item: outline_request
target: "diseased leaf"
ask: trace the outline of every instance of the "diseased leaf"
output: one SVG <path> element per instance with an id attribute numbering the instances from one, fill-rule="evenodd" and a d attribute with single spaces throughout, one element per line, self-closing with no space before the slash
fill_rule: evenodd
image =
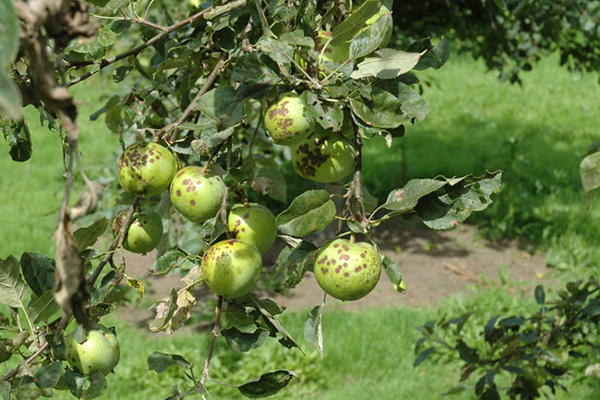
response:
<path id="1" fill-rule="evenodd" d="M 413 179 L 406 184 L 403 188 L 392 190 L 389 194 L 386 203 L 382 206 L 386 209 L 396 211 L 411 211 L 418 203 L 421 198 L 436 191 L 447 184 L 446 181 L 433 179 Z"/>
<path id="2" fill-rule="evenodd" d="M 286 347 L 290 348 L 295 347 L 299 349 L 302 354 L 304 354 L 304 352 L 300 346 L 284 327 L 266 307 L 271 308 L 268 303 L 264 303 L 264 301 L 257 299 L 254 295 L 249 295 L 252 304 L 263 317 L 263 323 L 270 332 L 272 336 L 276 336 L 277 333 L 281 334 L 282 338 L 278 341 Z"/>
<path id="3" fill-rule="evenodd" d="M 285 64 L 289 64 L 294 56 L 294 52 L 293 47 L 284 41 L 265 36 L 262 36 L 256 44 L 256 47 L 262 52 L 268 56 L 274 61 L 278 63 Z"/>
<path id="4" fill-rule="evenodd" d="M 281 369 L 261 375 L 259 378 L 246 382 L 238 387 L 239 391 L 245 396 L 252 398 L 257 398 L 270 396 L 278 392 L 282 389 L 287 386 L 291 379 L 297 376 L 293 371 Z"/>
<path id="5" fill-rule="evenodd" d="M 55 274 L 56 264 L 55 260 L 48 257 L 42 254 L 26 252 L 22 254 L 20 261 L 21 268 L 23 276 L 29 287 L 36 296 L 41 296 L 46 292 L 53 289 L 55 284 Z"/>
<path id="6" fill-rule="evenodd" d="M 343 111 L 337 102 L 328 104 L 319 99 L 316 94 L 310 91 L 304 91 L 301 96 L 307 108 L 309 116 L 311 117 L 325 129 L 330 129 L 337 132 L 342 128 L 343 118 L 344 118 Z"/>
<path id="7" fill-rule="evenodd" d="M 285 234 L 298 237 L 303 237 L 315 232 L 326 228 L 334 219 L 336 212 L 336 208 L 327 191 L 323 190 L 312 190 L 303 193 L 294 199 L 289 208 L 277 216 L 276 222 L 279 230 Z"/>
<path id="8" fill-rule="evenodd" d="M 260 328 L 258 328 L 253 332 L 250 333 L 241 331 L 235 327 L 230 327 L 221 331 L 221 333 L 226 339 L 232 350 L 239 352 L 245 352 L 259 347 L 264 343 L 268 336 L 268 330 Z"/>
<path id="9" fill-rule="evenodd" d="M 278 257 L 276 268 L 274 272 L 273 283 L 276 291 L 281 290 L 285 288 L 289 289 L 293 288 L 300 283 L 304 275 L 304 272 L 308 270 L 312 267 L 309 256 L 314 253 L 317 249 L 315 245 L 306 241 L 301 241 L 297 247 L 293 248 L 286 248 L 282 250 Z"/>
<path id="10" fill-rule="evenodd" d="M 29 127 L 25 119 L 18 121 L 5 120 L 0 117 L 0 128 L 3 132 L 4 136 L 10 147 L 9 153 L 13 161 L 22 162 L 26 161 L 31 158 L 33 147 Z"/>
<path id="11" fill-rule="evenodd" d="M 235 89 L 231 86 L 223 85 L 215 88 L 204 94 L 197 102 L 194 107 L 194 110 L 198 110 L 206 117 L 215 121 L 217 130 L 224 131 L 241 123 L 244 113 L 244 99 L 238 96 Z"/>
<path id="12" fill-rule="evenodd" d="M 405 286 L 400 268 L 391 258 L 386 255 L 383 257 L 382 264 L 384 271 L 393 285 L 396 291 L 403 293 L 405 290 Z"/>
<path id="13" fill-rule="evenodd" d="M 55 361 L 48 364 L 44 365 L 37 370 L 34 375 L 34 381 L 39 388 L 45 389 L 54 387 L 63 374 L 64 372 L 64 367 L 61 361 Z"/>
<path id="14" fill-rule="evenodd" d="M 323 343 L 322 320 L 322 316 L 323 312 L 324 304 L 314 307 L 309 313 L 306 319 L 305 324 L 304 333 L 306 342 L 310 346 L 315 346 L 322 358 L 323 356 Z"/>
<path id="15" fill-rule="evenodd" d="M 155 276 L 159 276 L 168 274 L 173 268 L 178 268 L 183 266 L 188 263 L 191 263 L 186 254 L 181 251 L 177 250 L 170 250 L 158 258 L 150 269 L 150 273 Z"/>
<path id="16" fill-rule="evenodd" d="M 76 230 L 73 234 L 77 242 L 79 250 L 82 251 L 95 244 L 99 237 L 102 236 L 108 227 L 108 219 L 103 217 L 97 220 L 89 226 L 80 228 Z"/>
<path id="17" fill-rule="evenodd" d="M 162 373 L 169 368 L 174 366 L 189 369 L 193 368 L 193 365 L 182 356 L 177 354 L 169 354 L 161 352 L 155 351 L 147 358 L 148 368 L 158 373 Z"/>
<path id="18" fill-rule="evenodd" d="M 15 257 L 10 256 L 4 260 L 0 259 L 0 303 L 15 308 L 22 308 L 23 304 L 22 301 L 25 295 L 27 288 L 20 275 L 19 263 Z"/>
<path id="19" fill-rule="evenodd" d="M 10 78 L 6 76 L 2 68 L 0 68 L 0 116 L 3 112 L 9 119 L 18 120 L 22 118 L 22 114 L 21 107 L 22 101 L 20 92 L 14 82 Z"/>
<path id="20" fill-rule="evenodd" d="M 350 58 L 356 60 L 369 54 L 378 48 L 387 45 L 391 36 L 393 28 L 393 23 L 391 13 L 387 13 L 379 16 L 375 22 L 359 32 L 358 34 L 354 36 L 350 43 Z M 381 7 L 380 12 L 385 9 L 385 7 Z"/>
<path id="21" fill-rule="evenodd" d="M 359 79 L 369 77 L 374 77 L 380 79 L 393 79 L 412 70 L 417 64 L 422 54 L 420 53 L 411 53 L 393 49 L 386 48 L 375 52 L 373 57 L 368 57 L 357 65 L 358 69 L 351 73 L 352 79 Z"/>
<path id="22" fill-rule="evenodd" d="M 583 187 L 589 201 L 591 193 L 600 186 L 600 152 L 596 152 L 591 154 L 587 156 L 581 161 L 580 166 L 580 175 Z"/>

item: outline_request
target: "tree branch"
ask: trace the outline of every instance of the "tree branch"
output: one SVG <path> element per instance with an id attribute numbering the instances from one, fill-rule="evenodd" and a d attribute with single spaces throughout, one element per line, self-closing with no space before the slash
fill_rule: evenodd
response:
<path id="1" fill-rule="evenodd" d="M 151 46 L 169 34 L 202 18 L 208 20 L 213 19 L 221 15 L 246 5 L 247 0 L 239 0 L 217 7 L 210 7 L 195 14 L 188 18 L 167 27 L 159 33 L 142 44 L 130 50 L 115 56 L 101 60 L 99 66 L 96 70 L 90 71 L 68 82 L 67 86 L 72 86 L 92 76 L 109 65 L 131 56 L 135 56 L 147 48 Z M 95 61 L 86 61 L 75 65 L 80 66 L 92 65 Z"/>
<path id="2" fill-rule="evenodd" d="M 46 340 L 36 351 L 36 352 L 31 355 L 24 363 L 28 365 L 32 363 L 38 357 L 49 347 L 49 344 Z M 20 369 L 20 366 L 18 366 L 13 369 L 9 371 L 3 376 L 0 379 L 0 383 L 7 381 L 17 375 Z"/>
<path id="3" fill-rule="evenodd" d="M 215 323 L 212 332 L 212 338 L 207 356 L 206 355 L 205 363 L 200 381 L 198 385 L 198 389 L 201 394 L 205 391 L 205 385 L 206 381 L 209 377 L 209 373 L 211 360 L 214 353 L 215 344 L 219 333 L 220 320 L 223 302 L 223 297 L 218 295 L 218 302 L 215 313 Z"/>

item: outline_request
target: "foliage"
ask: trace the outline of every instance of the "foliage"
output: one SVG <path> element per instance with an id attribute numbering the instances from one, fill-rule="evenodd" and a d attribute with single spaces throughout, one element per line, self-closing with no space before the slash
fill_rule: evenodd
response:
<path id="1" fill-rule="evenodd" d="M 512 0 L 467 0 L 455 1 L 435 0 L 417 1 L 396 2 L 394 9 L 394 24 L 403 28 L 397 33 L 401 42 L 411 41 L 416 38 L 445 36 L 449 39 L 455 39 L 460 49 L 471 52 L 475 57 L 483 59 L 489 69 L 497 71 L 502 79 L 521 83 L 520 72 L 530 70 L 545 55 L 555 52 L 560 53 L 560 64 L 567 66 L 571 70 L 595 72 L 600 69 L 600 55 L 597 50 L 600 43 L 600 32 L 598 28 L 600 9 L 600 2 L 587 0 L 542 0 L 534 1 Z"/>
<path id="2" fill-rule="evenodd" d="M 154 302 L 155 317 L 150 330 L 172 332 L 185 324 L 197 300 L 193 291 L 204 283 L 202 257 L 215 243 L 232 236 L 227 227 L 227 212 L 235 204 L 269 198 L 287 205 L 287 184 L 277 167 L 288 156 L 285 148 L 274 145 L 263 128 L 264 110 L 283 93 L 293 91 L 300 95 L 310 119 L 331 135 L 343 135 L 354 145 L 354 175 L 348 184 L 338 183 L 346 204 L 337 211 L 332 194 L 321 188 L 298 195 L 275 220 L 285 245 L 274 267 L 277 285 L 283 290 L 294 287 L 310 269 L 317 246 L 308 235 L 326 229 L 335 218 L 339 228 L 328 239 L 344 236 L 372 242 L 368 232 L 385 219 L 417 217 L 433 229 L 451 229 L 474 212 L 487 208 L 500 185 L 500 171 L 483 176 L 416 180 L 392 191 L 382 205 L 373 204 L 362 186 L 362 142 L 381 136 L 391 143 L 403 134 L 405 125 L 423 120 L 430 112 L 425 100 L 413 89 L 420 81 L 412 71 L 441 67 L 449 56 L 447 41 L 420 43 L 418 51 L 409 46 L 403 50 L 387 47 L 392 29 L 391 2 L 368 0 L 354 4 L 304 1 L 290 2 L 219 1 L 174 8 L 160 1 L 59 2 L 61 7 L 20 1 L 1 0 L 4 35 L 1 44 L 0 79 L 12 81 L 0 89 L 3 130 L 15 161 L 26 161 L 32 153 L 31 135 L 20 118 L 20 105 L 35 105 L 62 140 L 65 184 L 63 200 L 59 206 L 55 258 L 26 252 L 19 261 L 12 255 L 1 261 L 0 302 L 10 309 L 10 317 L 1 322 L 8 336 L 3 357 L 24 359 L 1 378 L 4 391 L 23 399 L 50 395 L 53 390 L 67 390 L 77 398 L 97 398 L 107 385 L 105 370 L 81 374 L 65 365 L 65 332 L 77 322 L 77 332 L 89 331 L 100 318 L 111 313 L 120 301 L 119 284 L 124 281 L 144 296 L 144 283 L 127 275 L 125 261 L 117 259 L 137 212 L 152 208 L 169 223 L 158 245 L 159 257 L 153 269 L 158 275 L 183 270 L 185 286 Z M 177 213 L 170 204 L 184 191 L 193 192 L 203 182 L 187 179 L 166 193 L 132 191 L 128 183 L 118 192 L 116 179 L 103 185 L 90 179 L 82 168 L 79 144 L 78 103 L 69 89 L 103 70 L 110 71 L 114 82 L 122 82 L 126 90 L 111 95 L 93 119 L 103 116 L 106 127 L 117 135 L 123 149 L 134 143 L 161 143 L 176 155 L 178 167 L 200 165 L 200 174 L 216 174 L 224 185 L 209 217 L 194 218 L 195 197 L 187 198 L 191 212 Z M 173 386 L 169 400 L 205 392 L 217 338 L 223 336 L 234 352 L 247 352 L 274 338 L 284 347 L 305 351 L 279 320 L 284 308 L 272 300 L 249 294 L 233 299 L 218 296 L 212 337 L 200 375 L 195 375 L 195 365 L 181 355 L 155 351 L 148 359 L 148 368 L 160 374 L 175 368 L 184 369 L 185 383 Z M 277 366 L 272 371 L 255 371 L 255 378 L 233 385 L 246 397 L 264 397 L 282 390 L 298 374 Z M 108 229 L 108 220 L 97 213 L 105 189 L 118 193 L 117 201 L 129 206 L 113 226 L 115 238 L 107 244 L 100 240 Z M 127 151 L 121 163 L 132 167 L 129 177 L 146 187 L 157 176 L 134 171 L 140 165 L 150 165 L 162 156 L 149 152 Z M 308 342 L 323 352 L 321 318 L 311 312 L 305 326 Z M 384 270 L 398 291 L 404 290 L 400 267 L 384 258 Z M 77 171 L 87 188 L 73 205 L 70 194 Z M 348 57 L 341 59 L 323 57 L 329 46 L 348 46 Z M 330 32 L 326 43 L 315 44 L 314 36 L 322 30 Z M 182 217 L 202 223 L 182 223 Z"/>
<path id="3" fill-rule="evenodd" d="M 500 399 L 500 392 L 505 392 L 510 399 L 534 399 L 558 390 L 568 390 L 564 383 L 566 378 L 590 374 L 589 362 L 598 358 L 600 349 L 597 345 L 597 331 L 600 314 L 600 283 L 593 278 L 586 282 L 578 281 L 568 283 L 565 289 L 558 291 L 558 300 L 547 301 L 544 289 L 540 286 L 535 287 L 535 298 L 540 307 L 538 311 L 528 315 L 496 315 L 477 328 L 478 336 L 467 338 L 465 332 L 472 331 L 471 311 L 450 319 L 445 314 L 439 321 L 431 321 L 417 328 L 422 335 L 415 345 L 415 367 L 429 358 L 447 361 L 460 359 L 462 363 L 460 382 L 465 382 L 447 391 L 447 395 L 473 389 L 478 399 Z M 477 381 L 474 387 L 467 383 L 473 375 Z"/>

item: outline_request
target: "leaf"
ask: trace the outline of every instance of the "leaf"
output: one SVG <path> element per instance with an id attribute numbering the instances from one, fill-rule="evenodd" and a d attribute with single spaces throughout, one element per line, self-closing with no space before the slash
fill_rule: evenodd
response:
<path id="1" fill-rule="evenodd" d="M 382 207 L 389 210 L 398 211 L 412 211 L 420 199 L 425 196 L 436 191 L 447 184 L 446 181 L 433 179 L 412 179 L 402 188 L 392 190 L 389 194 L 385 204 Z"/>
<path id="2" fill-rule="evenodd" d="M 108 227 L 108 219 L 103 217 L 97 220 L 89 226 L 80 228 L 74 232 L 74 236 L 77 242 L 79 250 L 82 251 L 95 244 L 99 237 L 102 236 Z"/>
<path id="3" fill-rule="evenodd" d="M 350 58 L 354 60 L 361 58 L 371 53 L 381 46 L 385 46 L 391 37 L 393 27 L 393 23 L 391 13 L 387 12 L 386 14 L 379 16 L 375 22 L 354 36 L 350 43 Z M 386 10 L 383 6 L 379 12 L 385 11 Z"/>
<path id="4" fill-rule="evenodd" d="M 305 324 L 304 332 L 306 343 L 310 346 L 315 346 L 320 354 L 321 358 L 323 358 L 323 340 L 322 323 L 322 319 L 324 304 L 314 307 L 309 313 L 306 319 Z"/>
<path id="5" fill-rule="evenodd" d="M 206 117 L 215 121 L 217 130 L 224 131 L 241 123 L 244 116 L 244 99 L 238 96 L 235 89 L 230 86 L 219 86 L 202 95 L 194 107 L 194 110 L 198 110 Z"/>
<path id="6" fill-rule="evenodd" d="M 282 389 L 287 386 L 291 379 L 297 376 L 295 373 L 289 370 L 280 369 L 275 371 L 264 374 L 258 378 L 247 382 L 239 386 L 238 389 L 244 396 L 252 398 L 257 398 L 270 396 L 278 392 Z"/>
<path id="7" fill-rule="evenodd" d="M 279 230 L 285 234 L 298 237 L 303 237 L 315 232 L 325 229 L 333 220 L 336 214 L 336 208 L 327 191 L 323 190 L 312 190 L 303 193 L 293 200 L 289 208 L 284 211 L 277 216 L 276 221 Z"/>
<path id="8" fill-rule="evenodd" d="M 170 250 L 158 258 L 150 269 L 150 273 L 155 276 L 159 276 L 168 274 L 173 268 L 179 268 L 186 264 L 190 262 L 186 254 L 181 251 L 177 250 Z"/>
<path id="9" fill-rule="evenodd" d="M 466 176 L 461 178 L 451 179 L 447 179 L 447 184 L 439 190 L 419 200 L 415 210 L 419 218 L 429 227 L 433 229 L 449 229 L 456 226 L 470 216 L 473 211 L 481 211 L 488 207 L 492 202 L 491 195 L 499 190 L 501 181 L 502 172 L 495 172 L 482 177 L 478 177 Z"/>
<path id="10" fill-rule="evenodd" d="M 586 317 L 592 318 L 597 317 L 600 313 L 600 302 L 596 302 L 592 303 L 592 302 L 589 304 L 581 311 L 583 315 L 588 316 Z"/>
<path id="11" fill-rule="evenodd" d="M 262 328 L 258 328 L 252 333 L 243 332 L 235 327 L 230 327 L 221 331 L 221 333 L 226 339 L 232 350 L 239 352 L 245 352 L 259 347 L 264 343 L 268 336 L 268 330 Z"/>
<path id="12" fill-rule="evenodd" d="M 107 389 L 107 381 L 105 375 L 99 371 L 92 372 L 87 378 L 90 384 L 84 392 L 82 399 L 92 399 L 100 396 L 103 390 Z"/>
<path id="13" fill-rule="evenodd" d="M 266 195 L 280 202 L 285 203 L 287 202 L 287 184 L 284 176 L 279 167 L 273 162 L 274 165 L 268 165 L 267 160 L 257 161 L 257 165 L 264 164 L 257 169 L 251 184 L 252 189 L 264 195 Z"/>
<path id="14" fill-rule="evenodd" d="M 484 335 L 485 339 L 488 343 L 492 344 L 494 340 L 494 331 L 495 333 L 494 327 L 499 317 L 499 315 L 497 315 L 489 319 L 485 326 L 484 331 Z"/>
<path id="15" fill-rule="evenodd" d="M 447 396 L 457 394 L 469 389 L 469 387 L 465 385 L 460 385 L 452 388 L 446 392 L 442 394 L 443 397 Z"/>
<path id="16" fill-rule="evenodd" d="M 84 377 L 80 374 L 67 369 L 64 375 L 64 379 L 71 393 L 77 398 L 81 398 L 83 394 L 83 388 L 86 381 Z"/>
<path id="17" fill-rule="evenodd" d="M 413 68 L 416 70 L 424 70 L 430 68 L 439 69 L 445 64 L 448 59 L 450 55 L 450 47 L 449 42 L 445 39 L 443 39 L 432 48 L 429 40 L 428 43 L 429 45 L 426 52 L 420 57 L 418 64 Z"/>
<path id="18" fill-rule="evenodd" d="M 147 358 L 148 368 L 160 374 L 169 368 L 174 366 L 188 369 L 192 369 L 193 365 L 186 360 L 183 356 L 176 354 L 171 354 L 155 351 Z"/>
<path id="19" fill-rule="evenodd" d="M 22 102 L 21 95 L 16 85 L 10 78 L 6 76 L 2 68 L 0 68 L 0 114 L 3 112 L 9 119 L 18 120 L 22 118 L 22 113 L 21 106 Z M 0 0 L 1 1 L 7 1 L 5 0 Z"/>
<path id="20" fill-rule="evenodd" d="M 276 292 L 286 288 L 291 289 L 301 282 L 305 272 L 312 267 L 309 256 L 318 248 L 313 244 L 303 240 L 294 248 L 286 248 L 281 251 L 278 257 L 277 264 L 274 274 L 273 282 Z"/>
<path id="21" fill-rule="evenodd" d="M 383 257 L 382 264 L 384 271 L 393 285 L 396 290 L 403 293 L 406 289 L 402 286 L 403 284 L 402 274 L 400 268 L 391 258 L 386 255 Z"/>
<path id="22" fill-rule="evenodd" d="M 46 292 L 53 289 L 55 284 L 55 276 L 56 264 L 55 260 L 42 254 L 25 252 L 21 255 L 20 264 L 24 279 L 29 287 L 37 296 L 41 296 Z"/>
<path id="23" fill-rule="evenodd" d="M 513 328 L 514 327 L 518 327 L 522 326 L 525 322 L 523 318 L 519 317 L 508 317 L 501 320 L 500 319 L 499 325 L 505 327 Z"/>
<path id="24" fill-rule="evenodd" d="M 421 351 L 416 358 L 413 364 L 413 367 L 417 367 L 419 365 L 429 357 L 435 350 L 432 346 Z"/>
<path id="25" fill-rule="evenodd" d="M 60 306 L 56 302 L 54 298 L 54 294 L 53 289 L 50 289 L 35 300 L 30 303 L 28 310 L 30 318 L 34 324 L 38 324 L 41 322 L 49 320 L 54 316 L 58 317 L 60 310 Z"/>
<path id="26" fill-rule="evenodd" d="M 232 79 L 237 82 L 242 82 L 252 84 L 257 84 L 274 85 L 280 82 L 280 77 L 276 72 L 277 66 L 267 55 L 254 52 L 243 55 L 238 58 L 236 63 L 232 67 Z"/>
<path id="27" fill-rule="evenodd" d="M 583 187 L 586 195 L 589 201 L 591 193 L 600 186 L 600 152 L 596 152 L 587 156 L 581 161 L 580 166 L 580 175 Z"/>
<path id="28" fill-rule="evenodd" d="M 476 349 L 470 347 L 461 339 L 459 339 L 456 348 L 458 352 L 461 359 L 470 364 L 477 362 L 479 360 L 479 356 Z"/>
<path id="29" fill-rule="evenodd" d="M 20 275 L 19 264 L 16 258 L 12 256 L 10 256 L 4 260 L 0 259 L 0 303 L 4 304 L 10 307 L 17 308 L 23 308 L 23 305 L 22 301 L 25 295 L 27 288 Z"/>
<path id="30" fill-rule="evenodd" d="M 9 382 L 7 381 L 5 381 L 0 383 L 0 398 L 3 400 L 10 400 L 10 396 L 11 386 Z"/>
<path id="31" fill-rule="evenodd" d="M 2 73 L 7 65 L 13 62 L 17 54 L 19 43 L 19 34 L 20 30 L 14 6 L 11 0 L 0 0 L 0 74 Z"/>
<path id="32" fill-rule="evenodd" d="M 4 120 L 0 117 L 0 126 L 10 147 L 9 153 L 13 161 L 22 162 L 26 161 L 31 158 L 33 149 L 30 131 L 26 120 L 16 121 Z"/>
<path id="33" fill-rule="evenodd" d="M 285 64 L 289 64 L 294 56 L 294 52 L 293 47 L 284 41 L 265 36 L 262 36 L 256 44 L 257 49 L 258 49 L 262 52 L 268 56 L 274 61 L 278 63 Z"/>
<path id="34" fill-rule="evenodd" d="M 155 302 L 152 308 L 155 312 L 155 321 L 151 322 L 150 326 L 150 330 L 154 332 L 163 331 L 170 333 L 182 327 L 189 318 L 191 310 L 196 303 L 196 299 L 192 292 L 193 287 L 185 287 L 177 292 L 173 289 L 170 295 Z"/>
<path id="35" fill-rule="evenodd" d="M 178 293 L 174 288 L 170 291 L 170 295 L 166 298 L 158 300 L 152 307 L 155 312 L 155 320 L 150 323 L 150 331 L 156 332 L 164 329 L 168 324 L 172 317 L 174 312 L 175 312 Z"/>
<path id="36" fill-rule="evenodd" d="M 324 103 L 313 91 L 304 91 L 301 96 L 302 99 L 307 108 L 309 116 L 317 122 L 325 129 L 330 129 L 336 132 L 342 128 L 343 118 L 343 111 L 337 103 L 332 103 L 329 105 L 324 105 Z"/>
<path id="37" fill-rule="evenodd" d="M 506 10 L 507 8 L 507 4 L 506 6 L 505 0 L 493 0 L 493 1 L 496 6 L 502 10 Z"/>
<path id="38" fill-rule="evenodd" d="M 541 305 L 544 305 L 545 301 L 545 293 L 544 289 L 542 285 L 537 285 L 534 292 L 535 298 L 537 303 Z"/>
<path id="39" fill-rule="evenodd" d="M 62 376 L 64 372 L 64 367 L 61 361 L 56 361 L 49 364 L 44 365 L 37 370 L 34 375 L 34 381 L 39 388 L 45 389 L 49 388 L 53 388 Z"/>
<path id="40" fill-rule="evenodd" d="M 360 31 L 365 27 L 367 20 L 379 12 L 381 5 L 380 1 L 376 0 L 368 0 L 357 9 L 352 12 L 352 14 L 341 23 L 333 30 L 329 41 L 329 45 L 334 45 L 342 44 L 350 40 Z"/>
<path id="41" fill-rule="evenodd" d="M 282 335 L 282 337 L 279 342 L 286 347 L 290 348 L 295 347 L 299 349 L 302 354 L 304 354 L 304 352 L 297 342 L 294 339 L 287 331 L 284 327 L 275 317 L 270 311 L 265 308 L 269 304 L 257 299 L 254 295 L 249 295 L 252 302 L 260 314 L 262 314 L 264 323 L 271 333 L 271 336 L 274 336 L 278 333 Z"/>
<path id="42" fill-rule="evenodd" d="M 358 69 L 351 73 L 351 78 L 358 79 L 369 77 L 374 77 L 380 79 L 393 79 L 412 70 L 417 64 L 423 53 L 413 53 L 386 48 L 375 52 L 373 57 L 368 57 L 357 65 Z"/>

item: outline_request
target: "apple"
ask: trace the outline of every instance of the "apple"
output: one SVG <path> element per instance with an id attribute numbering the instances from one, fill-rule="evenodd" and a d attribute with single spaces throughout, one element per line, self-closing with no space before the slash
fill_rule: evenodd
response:
<path id="1" fill-rule="evenodd" d="M 143 210 L 133 215 L 131 223 L 123 242 L 123 247 L 130 252 L 141 254 L 146 253 L 154 249 L 159 243 L 163 233 L 163 227 L 161 217 L 155 211 L 149 210 Z M 113 232 L 117 235 L 126 216 L 126 211 L 121 211 L 115 218 L 113 222 Z"/>
<path id="2" fill-rule="evenodd" d="M 230 212 L 228 218 L 228 228 L 232 237 L 251 243 L 257 247 L 262 254 L 266 253 L 271 247 L 276 239 L 277 229 L 274 215 L 269 209 L 259 204 L 252 203 L 247 206 L 240 204 L 234 206 Z"/>
<path id="3" fill-rule="evenodd" d="M 209 172 L 205 172 L 202 167 L 192 166 L 188 166 L 183 168 L 176 174 L 171 183 L 170 192 L 170 196 L 171 202 L 177 211 L 190 221 L 201 223 L 215 216 L 219 210 L 225 193 L 226 185 L 220 177 Z"/>
<path id="4" fill-rule="evenodd" d="M 279 100 L 270 106 L 267 110 L 264 117 L 265 127 L 272 139 L 274 143 L 284 145 L 292 145 L 305 139 L 313 131 L 314 123 L 312 119 L 308 115 L 307 109 L 302 100 L 296 93 L 286 93 L 280 96 Z"/>
<path id="5" fill-rule="evenodd" d="M 378 282 L 381 272 L 381 258 L 379 253 L 372 245 L 363 242 L 353 243 L 344 239 L 337 239 L 319 248 L 316 255 L 313 272 L 319 285 L 326 293 L 339 300 L 357 300 L 371 292 Z"/>
<path id="6" fill-rule="evenodd" d="M 217 294 L 225 297 L 231 299 L 239 298 L 247 294 L 253 289 L 257 282 L 262 269 L 262 257 L 260 251 L 252 244 L 248 242 L 236 239 L 229 239 L 217 243 L 211 246 L 205 253 L 203 257 L 202 268 L 202 272 L 204 280 L 211 290 Z"/>
<path id="7" fill-rule="evenodd" d="M 120 355 L 120 350 L 118 341 L 114 333 L 103 325 L 96 324 L 87 334 L 86 339 L 80 344 L 75 338 L 78 329 L 80 334 L 85 335 L 82 326 L 78 326 L 75 331 L 70 334 L 66 337 L 66 344 L 68 356 L 68 361 L 73 368 L 84 374 L 89 374 L 93 372 L 99 371 L 105 374 L 109 373 L 115 368 L 119 361 Z"/>
<path id="8" fill-rule="evenodd" d="M 318 128 L 312 136 L 292 148 L 292 163 L 296 172 L 303 177 L 314 181 L 326 183 L 341 180 L 354 170 L 355 156 L 355 152 L 353 147 L 347 139 L 333 132 Z"/>
<path id="9" fill-rule="evenodd" d="M 172 153 L 164 147 L 156 143 L 144 143 L 142 144 L 134 144 L 126 148 L 120 157 L 118 169 L 118 180 L 123 189 L 134 196 L 147 197 L 158 195 L 167 190 L 171 181 L 177 170 L 177 163 Z"/>

